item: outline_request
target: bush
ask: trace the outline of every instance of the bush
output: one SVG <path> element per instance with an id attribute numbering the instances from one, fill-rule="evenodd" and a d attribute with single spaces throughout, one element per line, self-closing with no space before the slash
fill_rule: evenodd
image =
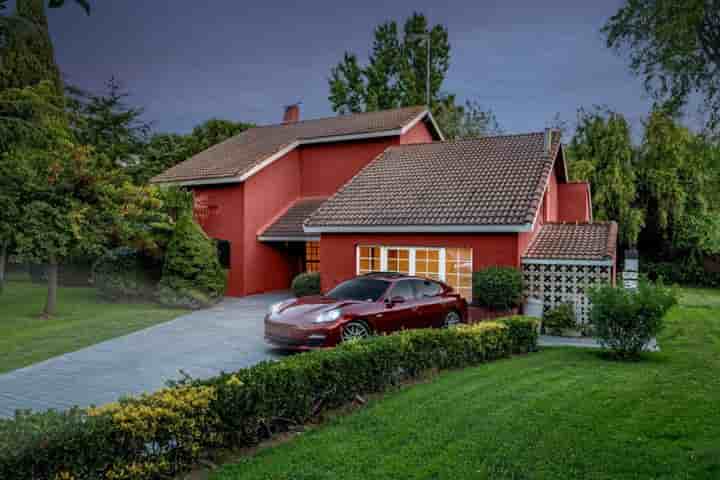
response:
<path id="1" fill-rule="evenodd" d="M 190 214 L 184 214 L 178 219 L 173 236 L 169 243 L 165 257 L 162 276 L 158 291 L 158 297 L 161 303 L 168 306 L 191 308 L 203 308 L 211 305 L 221 298 L 225 291 L 226 275 L 220 264 L 215 243 L 205 235 L 201 228 L 197 225 Z"/>
<path id="2" fill-rule="evenodd" d="M 592 303 L 590 317 L 596 334 L 604 348 L 609 348 L 613 355 L 620 358 L 637 358 L 644 346 L 663 329 L 663 318 L 669 309 L 677 303 L 677 295 L 673 290 L 662 285 L 656 285 L 642 281 L 636 291 L 606 285 L 590 290 L 589 297 Z"/>
<path id="3" fill-rule="evenodd" d="M 512 316 L 499 319 L 496 321 L 507 326 L 513 353 L 526 353 L 537 350 L 538 335 L 538 322 L 536 318 L 521 316 Z"/>
<path id="4" fill-rule="evenodd" d="M 296 297 L 300 297 L 314 295 L 318 295 L 321 293 L 320 278 L 320 274 L 316 272 L 312 273 L 302 273 L 298 275 L 293 279 L 291 287 L 293 292 Z"/>
<path id="5" fill-rule="evenodd" d="M 161 276 L 162 266 L 160 262 L 131 248 L 121 247 L 107 253 L 97 262 L 93 269 L 96 288 L 102 297 L 114 301 L 125 300 L 152 299 Z"/>
<path id="6" fill-rule="evenodd" d="M 720 287 L 720 272 L 707 270 L 702 263 L 692 259 L 690 261 L 676 262 L 659 262 L 647 261 L 642 259 L 639 263 L 641 272 L 651 281 L 661 281 L 667 284 L 674 284 L 700 286 L 713 288 Z"/>
<path id="7" fill-rule="evenodd" d="M 511 267 L 490 267 L 473 274 L 473 295 L 474 303 L 481 306 L 498 310 L 508 310 L 519 305 L 522 301 L 523 289 L 522 274 L 518 269 Z"/>
<path id="8" fill-rule="evenodd" d="M 569 303 L 563 303 L 548 311 L 543 316 L 543 327 L 554 334 L 562 334 L 562 331 L 566 329 L 574 329 L 578 327 L 576 320 L 574 304 Z"/>
<path id="9" fill-rule="evenodd" d="M 203 381 L 186 381 L 158 392 L 92 409 L 77 409 L 64 413 L 18 414 L 14 420 L 0 421 L 0 478 L 51 480 L 69 478 L 80 480 L 103 478 L 140 480 L 166 478 L 181 472 L 217 449 L 249 446 L 292 425 L 304 423 L 325 411 L 351 402 L 358 395 L 381 392 L 436 369 L 460 368 L 508 356 L 513 351 L 527 351 L 534 348 L 535 320 L 516 317 L 497 322 L 447 329 L 414 330 L 344 344 L 334 349 L 292 356 L 280 361 L 268 362 Z"/>

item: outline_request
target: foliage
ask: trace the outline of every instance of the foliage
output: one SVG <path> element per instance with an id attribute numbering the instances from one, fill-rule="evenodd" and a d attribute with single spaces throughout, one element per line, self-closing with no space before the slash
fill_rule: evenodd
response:
<path id="1" fill-rule="evenodd" d="M 640 268 L 650 281 L 662 281 L 669 284 L 689 285 L 711 287 L 720 287 L 720 272 L 716 271 L 707 271 L 702 263 L 695 257 L 691 257 L 678 261 L 653 261 L 649 259 L 641 259 L 640 264 Z"/>
<path id="2" fill-rule="evenodd" d="M 16 15 L 0 16 L 0 91 L 10 88 L 20 88 L 36 85 L 41 82 L 48 81 L 55 89 L 58 94 L 62 91 L 62 84 L 59 70 L 56 64 L 52 43 L 48 30 L 48 23 L 45 11 L 44 0 L 16 0 Z"/>
<path id="3" fill-rule="evenodd" d="M 503 133 L 493 111 L 484 109 L 482 105 L 476 101 L 467 101 L 464 106 L 455 104 L 453 97 L 450 101 L 445 101 L 439 102 L 436 111 L 435 119 L 442 127 L 443 134 L 447 140 L 463 139 L 468 138 L 476 138 L 491 135 L 497 135 Z"/>
<path id="4" fill-rule="evenodd" d="M 329 99 L 334 111 L 344 114 L 365 111 L 372 111 L 426 104 L 427 50 L 427 35 L 429 31 L 431 48 L 430 83 L 431 106 L 435 104 L 440 98 L 441 87 L 449 66 L 449 54 L 450 48 L 447 29 L 441 25 L 429 26 L 426 17 L 419 13 L 415 13 L 405 21 L 403 37 L 401 41 L 397 22 L 390 21 L 377 26 L 374 31 L 374 42 L 367 67 L 361 67 L 355 54 L 346 52 L 342 61 L 332 69 L 329 81 L 330 89 Z"/>
<path id="5" fill-rule="evenodd" d="M 268 362 L 203 381 L 185 382 L 149 395 L 124 400 L 104 407 L 60 413 L 21 413 L 12 420 L 0 422 L 0 478 L 72 478 L 79 480 L 99 478 L 138 480 L 164 478 L 182 471 L 213 449 L 249 446 L 292 425 L 305 423 L 325 411 L 349 403 L 358 395 L 385 391 L 407 380 L 418 378 L 428 370 L 458 368 L 508 356 L 513 349 L 529 351 L 531 346 L 514 343 L 510 336 L 511 329 L 497 322 L 451 329 L 416 330 L 344 344 L 334 349 L 293 356 L 277 362 Z M 535 329 L 533 320 L 514 319 L 511 323 L 517 328 Z"/>
<path id="6" fill-rule="evenodd" d="M 527 353 L 537 350 L 537 344 L 539 335 L 538 330 L 538 322 L 535 318 L 516 315 L 508 317 L 499 318 L 495 321 L 508 327 L 508 333 L 511 344 L 511 349 L 513 353 Z"/>
<path id="7" fill-rule="evenodd" d="M 473 301 L 479 305 L 498 310 L 508 310 L 519 305 L 522 300 L 523 288 L 522 275 L 518 269 L 511 267 L 499 266 L 495 266 L 473 273 Z"/>
<path id="8" fill-rule="evenodd" d="M 658 340 L 663 351 L 646 355 L 651 360 L 639 365 L 631 363 L 610 363 L 584 348 L 546 348 L 540 353 L 451 372 L 372 401 L 347 415 L 331 416 L 326 422 L 287 441 L 238 458 L 210 474 L 214 480 L 320 479 L 362 480 L 399 478 L 480 479 L 551 479 L 555 480 L 683 478 L 714 479 L 718 467 L 717 440 L 720 436 L 720 424 L 717 420 L 717 400 L 720 396 L 718 345 L 720 341 L 720 290 L 701 292 L 714 300 L 715 308 L 696 308 L 696 303 L 675 308 L 668 314 L 668 327 Z"/>
<path id="9" fill-rule="evenodd" d="M 191 212 L 183 211 L 177 221 L 173 236 L 169 243 L 165 257 L 162 276 L 159 286 L 158 297 L 161 303 L 170 306 L 180 306 L 188 308 L 199 308 L 209 306 L 221 298 L 225 291 L 226 275 L 219 262 L 215 243 L 203 231 L 193 218 Z"/>
<path id="10" fill-rule="evenodd" d="M 576 328 L 577 326 L 574 306 L 570 303 L 563 303 L 548 311 L 543 316 L 543 327 L 554 334 L 561 334 L 563 330 Z"/>
<path id="11" fill-rule="evenodd" d="M 106 84 L 106 91 L 99 95 L 88 92 L 76 87 L 68 87 L 66 90 L 74 133 L 80 143 L 93 146 L 95 151 L 109 160 L 108 167 L 119 171 L 119 167 L 124 167 L 135 163 L 150 133 L 150 125 L 141 120 L 143 109 L 126 105 L 128 93 L 122 90 L 120 83 L 113 76 Z"/>
<path id="12" fill-rule="evenodd" d="M 292 281 L 291 288 L 295 296 L 300 297 L 314 295 L 319 295 L 321 292 L 320 273 L 316 272 L 312 272 L 308 273 L 302 273 L 296 276 Z"/>
<path id="13" fill-rule="evenodd" d="M 664 325 L 663 319 L 668 310 L 677 303 L 677 292 L 660 284 L 653 284 L 643 281 L 639 285 L 637 291 L 606 285 L 590 290 L 589 295 L 592 304 L 590 316 L 597 337 L 604 348 L 608 348 L 614 356 L 624 359 L 637 358 L 646 344 L 660 332 Z"/>
<path id="14" fill-rule="evenodd" d="M 717 172 L 708 166 L 708 147 L 704 139 L 693 134 L 687 129 L 678 125 L 674 119 L 664 111 L 655 110 L 646 121 L 643 142 L 639 150 L 638 169 L 638 189 L 640 200 L 645 211 L 644 244 L 656 246 L 661 238 L 666 252 L 673 253 L 676 248 L 682 245 L 692 252 L 697 253 L 706 248 L 712 249 L 711 243 L 719 242 L 715 228 L 720 210 L 711 213 L 712 202 L 717 186 Z"/>
<path id="15" fill-rule="evenodd" d="M 602 28 L 607 38 L 607 45 L 617 51 L 626 51 L 629 56 L 631 70 L 637 75 L 643 77 L 646 90 L 660 102 L 667 104 L 675 109 L 687 102 L 693 94 L 698 94 L 704 99 L 704 107 L 709 113 L 707 126 L 714 130 L 720 123 L 720 77 L 718 73 L 720 66 L 720 0 L 627 0 L 626 4 Z"/>
<path id="16" fill-rule="evenodd" d="M 635 245 L 640 231 L 643 225 L 643 211 L 635 206 L 637 199 L 636 174 L 634 166 L 634 154 L 629 125 L 623 116 L 611 111 L 597 108 L 593 111 L 579 110 L 577 130 L 571 141 L 569 149 L 569 168 L 571 179 L 589 181 L 592 186 L 592 201 L 594 217 L 599 220 L 616 220 L 619 225 L 620 244 L 627 247 Z"/>
<path id="17" fill-rule="evenodd" d="M 156 287 L 161 278 L 162 266 L 159 261 L 140 252 L 126 247 L 121 247 L 108 252 L 100 258 L 93 268 L 95 286 L 102 297 L 112 301 L 125 300 L 153 299 Z"/>

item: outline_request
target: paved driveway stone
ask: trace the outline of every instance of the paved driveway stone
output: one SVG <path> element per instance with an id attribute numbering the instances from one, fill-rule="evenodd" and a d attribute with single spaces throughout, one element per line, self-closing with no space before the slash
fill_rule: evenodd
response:
<path id="1" fill-rule="evenodd" d="M 0 375 L 0 416 L 11 416 L 16 409 L 46 410 L 50 408 L 65 409 L 75 405 L 84 406 L 105 404 L 125 395 L 154 391 L 164 386 L 165 382 L 181 378 L 181 370 L 194 377 L 202 378 L 252 365 L 264 360 L 279 358 L 281 354 L 267 346 L 263 340 L 263 316 L 271 304 L 289 297 L 290 293 L 282 292 L 238 298 L 227 298 L 211 309 L 191 313 L 162 324 L 20 369 Z"/>

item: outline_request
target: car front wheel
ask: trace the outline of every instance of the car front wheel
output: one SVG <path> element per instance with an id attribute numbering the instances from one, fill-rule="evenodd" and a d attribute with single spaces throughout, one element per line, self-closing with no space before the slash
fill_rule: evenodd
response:
<path id="1" fill-rule="evenodd" d="M 458 326 L 461 322 L 461 318 L 458 312 L 453 310 L 447 313 L 444 319 L 443 328 L 448 328 Z"/>
<path id="2" fill-rule="evenodd" d="M 362 322 L 358 321 L 352 321 L 344 326 L 341 334 L 341 338 L 342 342 L 344 342 L 356 339 L 361 339 L 366 338 L 370 336 L 370 331 L 366 324 Z"/>

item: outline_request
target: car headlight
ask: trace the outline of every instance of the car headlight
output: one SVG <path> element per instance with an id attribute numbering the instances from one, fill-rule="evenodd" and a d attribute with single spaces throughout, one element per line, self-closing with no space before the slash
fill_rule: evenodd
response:
<path id="1" fill-rule="evenodd" d="M 284 302 L 280 302 L 273 304 L 270 308 L 269 312 L 271 315 L 275 315 L 279 314 Z"/>
<path id="2" fill-rule="evenodd" d="M 323 313 L 317 316 L 314 323 L 326 323 L 335 321 L 340 318 L 341 314 L 341 309 L 335 309 Z"/>

